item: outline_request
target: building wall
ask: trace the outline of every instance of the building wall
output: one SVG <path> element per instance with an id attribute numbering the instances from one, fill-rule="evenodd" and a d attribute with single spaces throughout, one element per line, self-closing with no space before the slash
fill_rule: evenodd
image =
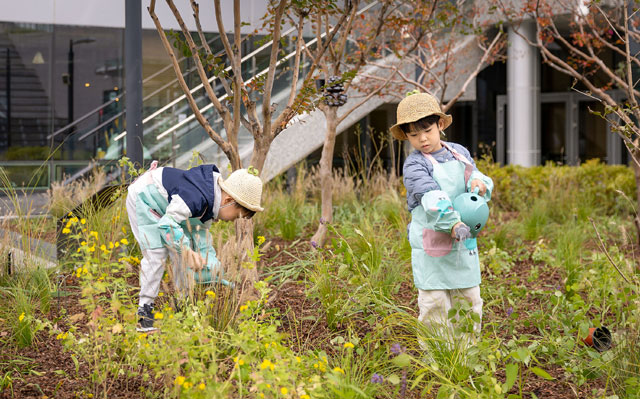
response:
<path id="1" fill-rule="evenodd" d="M 2 12 L 0 20 L 5 21 L 29 23 L 84 26 L 114 28 L 124 28 L 125 0 L 33 0 L 18 2 L 11 0 L 0 0 L 0 8 Z M 253 31 L 266 11 L 269 3 L 265 0 L 242 1 L 243 21 L 252 25 L 243 27 L 243 34 Z M 205 31 L 218 32 L 212 1 L 199 2 L 201 23 Z M 156 12 L 165 29 L 180 29 L 171 11 L 165 1 L 156 1 Z M 191 30 L 195 29 L 189 0 L 176 0 L 175 4 Z M 233 24 L 233 9 L 231 1 L 221 1 L 225 27 L 231 28 Z M 155 29 L 155 25 L 146 10 L 151 0 L 142 0 L 143 12 L 143 29 Z"/>

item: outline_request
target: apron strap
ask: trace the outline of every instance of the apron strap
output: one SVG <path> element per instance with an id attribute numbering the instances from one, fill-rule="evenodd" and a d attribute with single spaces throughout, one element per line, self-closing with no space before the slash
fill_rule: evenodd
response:
<path id="1" fill-rule="evenodd" d="M 465 186 L 467 185 L 471 175 L 473 171 L 473 166 L 466 157 L 459 153 L 444 142 L 442 142 L 443 147 L 450 151 L 457 160 L 461 162 L 465 165 L 465 170 L 464 174 L 465 182 Z M 431 154 L 427 153 L 422 153 L 424 157 L 428 159 L 432 164 L 435 170 L 437 164 L 439 163 L 436 160 Z"/>
<path id="2" fill-rule="evenodd" d="M 465 165 L 465 171 L 464 175 L 465 179 L 465 185 L 467 185 L 471 175 L 473 171 L 473 166 L 467 158 L 461 154 L 444 142 L 442 142 L 443 146 L 446 148 L 453 154 L 456 159 L 464 163 Z"/>

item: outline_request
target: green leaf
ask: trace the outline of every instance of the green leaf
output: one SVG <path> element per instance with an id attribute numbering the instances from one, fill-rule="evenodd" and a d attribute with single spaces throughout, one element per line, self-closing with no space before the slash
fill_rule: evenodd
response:
<path id="1" fill-rule="evenodd" d="M 554 380 L 555 378 L 553 377 L 548 373 L 542 369 L 538 367 L 535 366 L 531 368 L 531 371 L 538 376 L 544 379 L 549 380 Z"/>
<path id="2" fill-rule="evenodd" d="M 518 365 L 514 363 L 510 363 L 506 365 L 506 380 L 504 384 L 503 385 L 503 390 L 504 392 L 508 392 L 516 381 L 518 370 Z"/>
<path id="3" fill-rule="evenodd" d="M 399 384 L 400 380 L 400 378 L 395 374 L 391 374 L 387 379 L 391 384 L 395 385 Z"/>
<path id="4" fill-rule="evenodd" d="M 401 368 L 404 368 L 410 365 L 411 361 L 411 357 L 407 354 L 405 353 L 401 353 L 392 360 L 394 364 Z"/>

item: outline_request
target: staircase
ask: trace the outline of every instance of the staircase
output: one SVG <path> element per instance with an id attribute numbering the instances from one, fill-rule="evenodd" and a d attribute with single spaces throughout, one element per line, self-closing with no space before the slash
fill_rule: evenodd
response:
<path id="1" fill-rule="evenodd" d="M 46 138 L 50 131 L 50 108 L 49 99 L 38 76 L 34 70 L 25 65 L 7 34 L 0 32 L 0 91 L 3 95 L 0 99 L 0 152 L 12 147 L 49 146 Z M 55 118 L 55 126 L 60 126 L 66 121 Z"/>

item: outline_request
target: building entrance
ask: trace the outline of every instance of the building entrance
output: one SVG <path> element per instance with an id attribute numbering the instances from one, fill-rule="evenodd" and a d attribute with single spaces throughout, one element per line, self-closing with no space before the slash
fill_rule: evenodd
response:
<path id="1" fill-rule="evenodd" d="M 570 165 L 576 165 L 589 159 L 597 158 L 609 164 L 620 164 L 625 158 L 623 153 L 624 149 L 622 141 L 618 136 L 612 133 L 610 127 L 603 118 L 591 112 L 603 112 L 603 107 L 601 103 L 593 98 L 576 92 L 554 92 L 550 93 L 540 93 L 540 141 L 539 146 L 542 165 L 548 161 Z M 508 158 L 507 111 L 508 104 L 506 95 L 497 95 L 496 100 L 497 110 L 496 141 L 496 159 L 500 164 L 505 164 Z M 618 103 L 622 100 L 622 92 L 612 92 L 611 94 Z"/>

